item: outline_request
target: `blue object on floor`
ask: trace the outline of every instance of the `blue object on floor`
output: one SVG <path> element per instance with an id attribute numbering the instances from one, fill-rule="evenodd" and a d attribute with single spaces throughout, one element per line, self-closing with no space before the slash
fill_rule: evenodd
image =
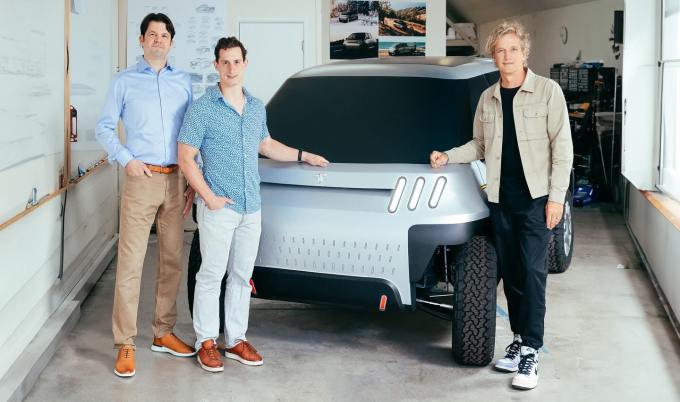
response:
<path id="1" fill-rule="evenodd" d="M 596 187 L 591 184 L 577 184 L 575 187 L 575 192 L 573 201 L 575 206 L 582 206 L 592 202 L 596 200 L 597 192 Z"/>

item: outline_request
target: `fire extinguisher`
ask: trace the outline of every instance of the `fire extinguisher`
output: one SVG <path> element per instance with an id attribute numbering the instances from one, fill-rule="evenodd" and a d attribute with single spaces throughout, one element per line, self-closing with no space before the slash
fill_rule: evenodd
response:
<path id="1" fill-rule="evenodd" d="M 73 142 L 77 142 L 78 138 L 77 135 L 77 112 L 76 108 L 72 105 L 70 105 L 70 141 Z"/>

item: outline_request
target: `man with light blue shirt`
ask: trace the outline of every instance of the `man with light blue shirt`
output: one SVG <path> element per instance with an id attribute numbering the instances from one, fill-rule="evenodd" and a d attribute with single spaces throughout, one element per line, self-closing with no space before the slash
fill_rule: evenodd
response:
<path id="1" fill-rule="evenodd" d="M 226 357 L 250 366 L 262 365 L 263 359 L 245 337 L 248 324 L 251 288 L 250 281 L 258 249 L 261 228 L 258 162 L 258 153 L 274 160 L 303 162 L 318 166 L 326 166 L 329 162 L 321 156 L 291 148 L 271 138 L 267 129 L 265 105 L 243 88 L 243 74 L 247 65 L 246 50 L 237 38 L 220 38 L 215 48 L 215 67 L 220 77 L 220 82 L 207 90 L 205 95 L 192 104 L 185 117 L 179 136 L 179 164 L 189 182 L 199 195 L 197 219 L 200 232 L 201 266 L 196 278 L 193 315 L 194 328 L 197 336 L 198 362 L 203 369 L 212 372 L 223 371 L 223 365 L 215 341 L 219 334 L 219 303 L 220 285 L 224 275 L 228 272 L 224 304 Z M 199 151 L 203 162 L 202 173 L 194 161 Z"/>
<path id="2" fill-rule="evenodd" d="M 177 136 L 185 113 L 192 99 L 190 77 L 166 62 L 175 32 L 172 22 L 166 15 L 153 13 L 146 16 L 140 26 L 140 43 L 145 55 L 133 66 L 117 75 L 111 84 L 104 108 L 96 127 L 96 138 L 108 153 L 110 163 L 115 161 L 125 168 L 126 179 L 121 200 L 118 256 L 112 321 L 114 342 L 119 350 L 113 373 L 121 377 L 132 377 L 135 373 L 134 359 L 137 315 L 142 272 L 151 225 L 155 222 L 158 237 L 159 259 L 156 271 L 155 315 L 152 325 L 154 340 L 151 347 L 153 351 L 169 353 L 176 356 L 193 356 L 196 352 L 172 333 L 176 320 L 176 299 L 182 274 L 181 261 L 183 242 L 183 219 L 193 202 L 193 191 L 187 188 L 186 183 L 177 166 Z M 119 119 L 124 123 L 127 143 L 122 144 L 116 132 Z"/>

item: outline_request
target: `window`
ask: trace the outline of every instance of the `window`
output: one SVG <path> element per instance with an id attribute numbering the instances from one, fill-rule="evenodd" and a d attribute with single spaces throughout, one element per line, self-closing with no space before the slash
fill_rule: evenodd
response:
<path id="1" fill-rule="evenodd" d="M 493 72 L 467 79 L 445 79 L 418 77 L 374 76 L 348 75 L 292 78 L 286 81 L 267 105 L 268 128 L 275 137 L 290 146 L 313 150 L 336 163 L 429 163 L 429 154 L 434 149 L 446 150 L 463 144 L 471 139 L 473 118 L 479 97 L 483 90 L 498 80 L 498 72 Z"/>
<path id="2" fill-rule="evenodd" d="M 680 117 L 677 112 L 680 108 L 680 43 L 677 39 L 680 35 L 680 0 L 665 0 L 663 9 L 662 22 L 662 72 L 661 140 L 660 181 L 659 186 L 661 190 L 677 200 L 680 200 Z"/>

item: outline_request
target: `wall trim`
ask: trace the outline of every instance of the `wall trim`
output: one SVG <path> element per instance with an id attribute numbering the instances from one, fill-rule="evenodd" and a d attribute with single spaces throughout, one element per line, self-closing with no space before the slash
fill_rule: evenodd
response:
<path id="1" fill-rule="evenodd" d="M 674 311 L 667 298 L 657 279 L 646 255 L 632 229 L 628 221 L 628 217 L 626 215 L 625 224 L 629 234 L 635 246 L 637 252 L 640 257 L 656 292 L 658 299 L 667 315 L 677 337 L 680 339 L 680 323 L 677 316 Z"/>

